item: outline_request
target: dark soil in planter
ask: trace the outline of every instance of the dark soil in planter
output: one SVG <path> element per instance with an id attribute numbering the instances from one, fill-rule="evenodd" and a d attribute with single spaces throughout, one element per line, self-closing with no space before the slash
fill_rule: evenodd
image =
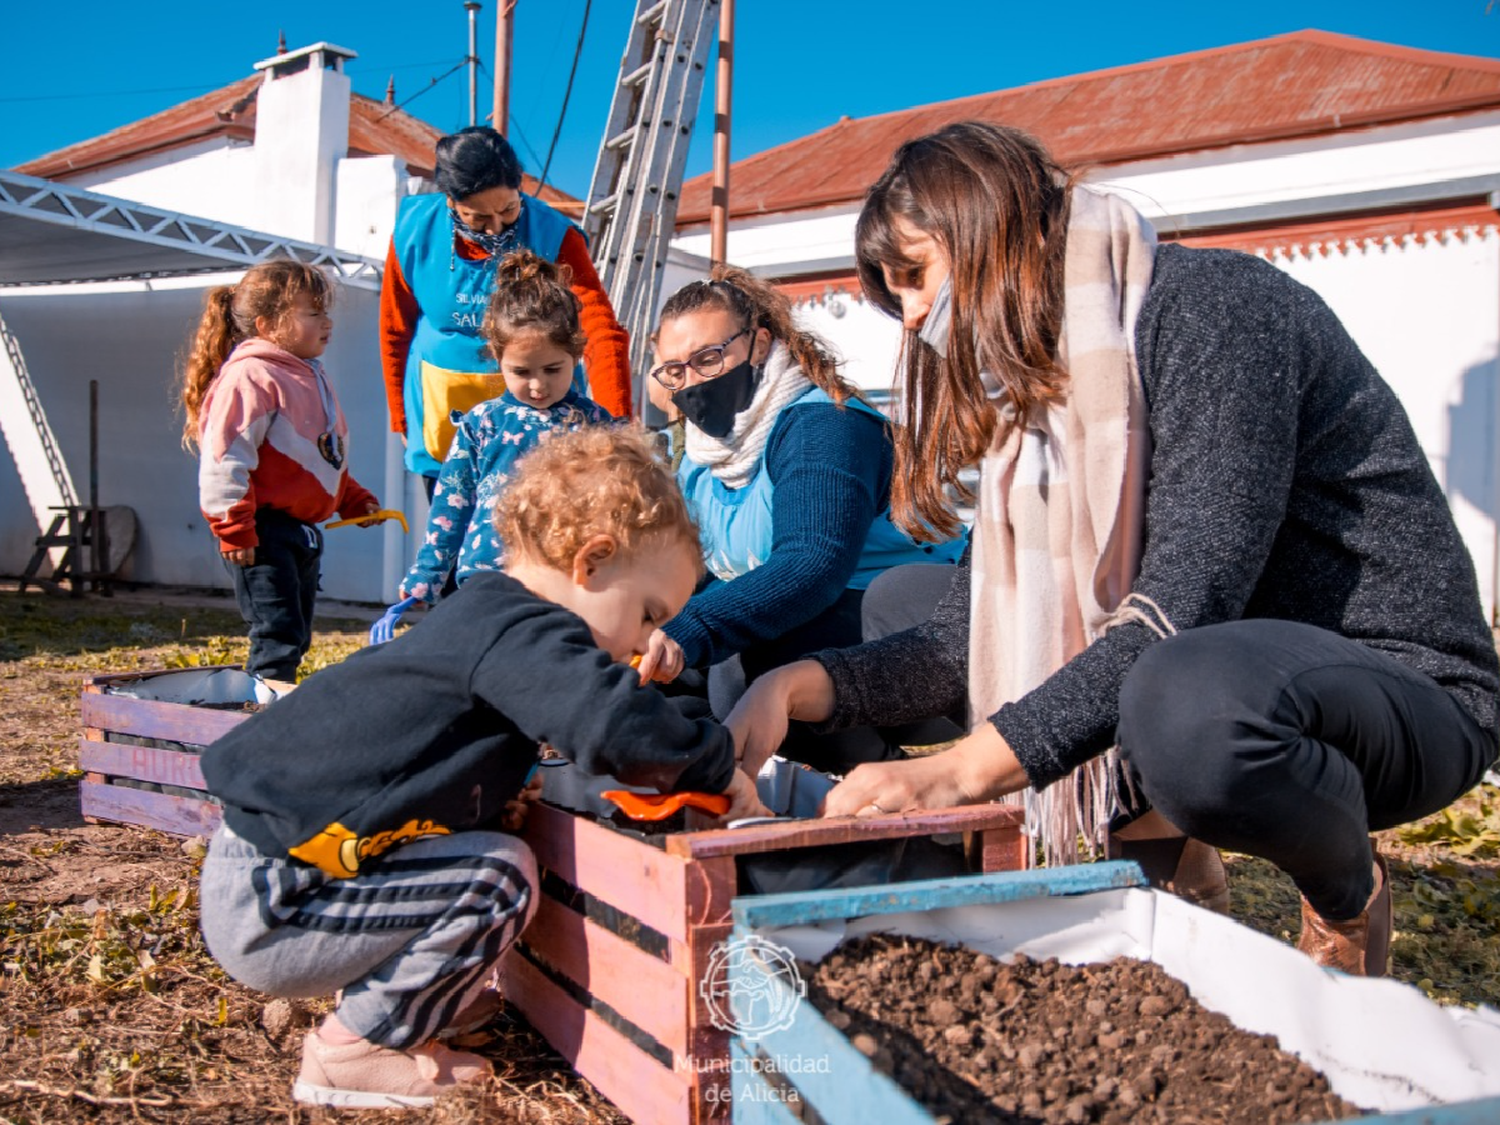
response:
<path id="1" fill-rule="evenodd" d="M 1081 967 L 1021 957 L 1009 965 L 966 948 L 877 934 L 842 946 L 807 974 L 809 998 L 862 1052 L 935 1115 L 955 1122 L 1104 1123 L 1149 1122 L 1266 1124 L 1344 1119 L 1362 1112 L 1331 1093 L 1323 1075 L 1279 1048 L 1275 1037 L 1247 1033 L 1190 998 L 1185 987 L 1153 963 L 1123 958 Z"/>

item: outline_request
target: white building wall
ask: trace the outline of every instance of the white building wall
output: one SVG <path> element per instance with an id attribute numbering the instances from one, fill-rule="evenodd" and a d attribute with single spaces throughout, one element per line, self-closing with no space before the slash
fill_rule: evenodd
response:
<path id="1" fill-rule="evenodd" d="M 139 536 L 120 577 L 153 583 L 230 588 L 213 538 L 198 508 L 196 456 L 181 449 L 176 384 L 177 360 L 201 311 L 206 282 L 196 278 L 192 284 L 130 283 L 0 291 L 0 308 L 25 354 L 37 391 L 82 500 L 88 481 L 88 383 L 99 379 L 99 499 L 102 506 L 127 505 L 136 511 Z M 391 492 L 391 465 L 400 466 L 400 441 L 389 435 L 378 351 L 378 292 L 346 285 L 337 298 L 334 335 L 324 359 L 351 430 L 350 471 L 388 506 L 407 509 L 414 535 L 405 540 L 395 522 L 372 529 L 348 528 L 329 532 L 323 566 L 323 593 L 330 598 L 375 602 L 389 601 L 423 526 L 397 469 L 395 496 Z M 21 574 L 40 528 L 18 476 L 11 449 L 0 450 L 0 574 Z"/>
<path id="2" fill-rule="evenodd" d="M 1421 122 L 1348 134 L 1250 146 L 1237 146 L 1102 169 L 1086 178 L 1123 195 L 1169 234 L 1176 220 L 1206 213 L 1321 200 L 1378 191 L 1419 191 L 1451 181 L 1500 176 L 1500 112 Z M 773 215 L 734 220 L 728 238 L 728 259 L 744 268 L 785 276 L 822 269 L 853 268 L 853 232 L 859 208 L 857 203 L 788 215 Z M 706 225 L 680 231 L 672 245 L 690 253 L 708 257 L 710 233 Z"/>
<path id="3" fill-rule="evenodd" d="M 1453 509 L 1455 519 L 1474 560 L 1487 613 L 1493 615 L 1497 589 L 1496 534 L 1500 524 L 1500 497 L 1497 493 L 1497 422 L 1500 412 L 1500 235 L 1494 225 L 1480 231 L 1456 232 L 1442 238 L 1343 244 L 1329 251 L 1319 246 L 1273 257 L 1273 262 L 1322 295 L 1399 397 Z"/>
<path id="4" fill-rule="evenodd" d="M 1382 191 L 1423 190 L 1456 180 L 1500 175 L 1500 112 L 1456 118 L 1443 118 L 1355 133 L 1249 146 L 1238 146 L 1108 168 L 1091 178 L 1122 194 L 1169 233 L 1173 217 Z"/>
<path id="5" fill-rule="evenodd" d="M 388 250 L 399 202 L 407 193 L 408 176 L 404 162 L 393 156 L 372 156 L 355 158 L 345 157 L 336 164 L 336 189 L 337 205 L 333 243 L 337 248 L 383 262 Z"/>
<path id="6" fill-rule="evenodd" d="M 179 212 L 252 228 L 258 212 L 254 149 L 246 142 L 217 138 L 68 178 L 70 185 Z"/>

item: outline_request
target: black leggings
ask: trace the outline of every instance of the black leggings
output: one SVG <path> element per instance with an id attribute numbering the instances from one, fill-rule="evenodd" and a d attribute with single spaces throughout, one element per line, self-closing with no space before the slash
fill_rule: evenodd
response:
<path id="1" fill-rule="evenodd" d="M 254 566 L 242 567 L 226 562 L 242 617 L 249 626 L 250 649 L 245 667 L 248 672 L 272 680 L 293 682 L 300 663 L 310 645 L 323 542 L 321 529 L 308 525 L 277 509 L 260 508 L 255 516 L 258 541 Z"/>
<path id="2" fill-rule="evenodd" d="M 1497 754 L 1497 732 L 1481 728 L 1435 681 L 1381 652 L 1323 629 L 1292 622 L 1256 618 L 1190 630 L 1152 645 L 1138 658 L 1122 685 L 1118 732 L 1121 753 L 1146 798 L 1174 824 L 1208 844 L 1265 858 L 1287 872 L 1315 910 L 1327 919 L 1344 920 L 1358 916 L 1374 887 L 1368 833 L 1421 818 L 1443 808 L 1477 783 Z"/>

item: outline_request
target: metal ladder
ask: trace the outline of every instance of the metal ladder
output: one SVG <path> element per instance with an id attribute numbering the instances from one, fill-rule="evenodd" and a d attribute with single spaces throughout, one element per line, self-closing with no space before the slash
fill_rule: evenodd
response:
<path id="1" fill-rule="evenodd" d="M 708 56 L 717 34 L 719 0 L 638 0 L 608 120 L 591 182 L 583 223 L 600 278 L 621 323 L 629 332 L 636 412 L 644 409 L 649 336 L 658 302 L 669 239 L 674 229 L 684 168 L 703 84 Z"/>

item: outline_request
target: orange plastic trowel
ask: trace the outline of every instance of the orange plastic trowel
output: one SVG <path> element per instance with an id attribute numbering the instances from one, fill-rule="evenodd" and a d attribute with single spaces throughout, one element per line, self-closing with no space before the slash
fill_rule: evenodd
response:
<path id="1" fill-rule="evenodd" d="M 685 807 L 697 808 L 715 816 L 722 816 L 729 810 L 731 802 L 727 795 L 688 791 L 667 794 L 641 793 L 619 790 L 602 791 L 601 796 L 613 802 L 631 819 L 646 821 L 656 821 L 665 819 Z"/>

